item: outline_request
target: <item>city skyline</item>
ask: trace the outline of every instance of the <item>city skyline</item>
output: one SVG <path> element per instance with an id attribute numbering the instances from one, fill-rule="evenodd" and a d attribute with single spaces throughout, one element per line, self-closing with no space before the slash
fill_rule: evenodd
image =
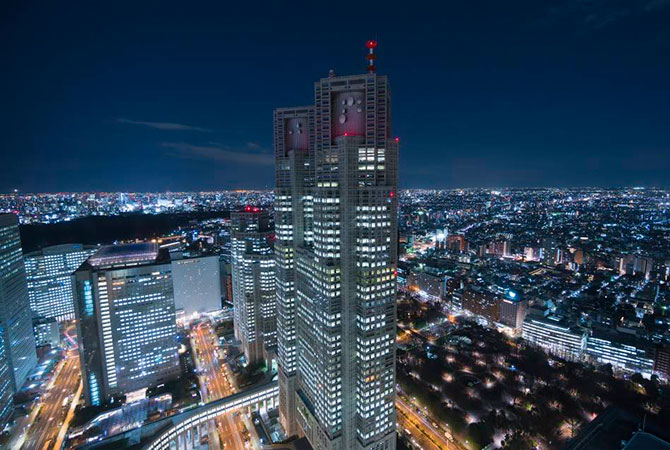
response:
<path id="1" fill-rule="evenodd" d="M 137 6 L 129 16 L 125 7 L 78 5 L 11 8 L 3 20 L 9 70 L 1 74 L 4 85 L 12 87 L 2 119 L 1 191 L 174 191 L 272 187 L 271 110 L 289 102 L 308 104 L 310 95 L 294 79 L 298 72 L 313 80 L 325 76 L 332 67 L 339 74 L 358 73 L 366 64 L 360 43 L 375 37 L 380 41 L 378 66 L 381 73 L 393 73 L 398 115 L 394 132 L 403 142 L 399 165 L 402 188 L 573 186 L 667 186 L 670 140 L 664 131 L 670 98 L 667 80 L 670 38 L 665 24 L 670 13 L 669 3 L 659 0 L 632 4 L 626 2 L 578 1 L 561 4 L 522 2 L 510 5 L 441 5 L 427 14 L 421 9 L 401 11 L 391 5 L 382 12 L 362 4 L 347 20 L 351 33 L 331 33 L 338 24 L 321 5 L 288 10 L 270 5 L 253 13 L 254 28 L 243 5 L 230 9 L 218 6 L 165 8 Z M 386 25 L 402 17 L 402 31 L 387 31 Z M 432 90 L 423 90 L 426 79 L 432 80 Z M 311 21 L 310 17 L 329 17 L 325 22 Z"/>

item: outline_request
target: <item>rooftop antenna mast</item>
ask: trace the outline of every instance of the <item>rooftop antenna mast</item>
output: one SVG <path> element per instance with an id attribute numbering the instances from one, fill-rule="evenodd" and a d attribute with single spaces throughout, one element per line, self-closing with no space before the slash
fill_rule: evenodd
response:
<path id="1" fill-rule="evenodd" d="M 368 64 L 367 69 L 369 73 L 376 73 L 376 68 L 374 64 L 376 59 L 376 55 L 374 54 L 374 50 L 377 46 L 377 40 L 368 40 L 366 43 L 366 47 L 369 51 L 368 55 L 366 55 L 366 59 L 368 60 Z"/>

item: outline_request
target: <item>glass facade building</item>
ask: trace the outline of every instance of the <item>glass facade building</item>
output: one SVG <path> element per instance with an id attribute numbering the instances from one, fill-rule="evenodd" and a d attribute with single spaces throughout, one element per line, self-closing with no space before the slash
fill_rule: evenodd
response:
<path id="1" fill-rule="evenodd" d="M 72 276 L 73 272 L 91 255 L 98 249 L 90 247 L 85 247 L 81 244 L 64 244 L 45 248 L 40 251 L 29 253 L 24 256 L 28 285 L 28 291 L 30 302 L 30 307 L 37 316 L 47 318 L 54 318 L 58 321 L 73 319 L 74 315 Z"/>
<path id="2" fill-rule="evenodd" d="M 75 307 L 84 392 L 87 405 L 100 405 L 114 397 L 162 383 L 178 377 L 180 373 L 177 349 L 177 334 L 173 288 L 170 259 L 167 250 L 159 250 L 157 245 L 142 243 L 103 247 L 86 261 L 75 273 Z"/>
<path id="3" fill-rule="evenodd" d="M 24 383 L 37 362 L 32 323 L 32 314 L 30 310 L 26 277 L 18 225 L 18 217 L 12 214 L 0 214 L 0 327 L 2 331 L 5 350 L 8 360 L 14 389 L 18 391 Z"/>
<path id="4" fill-rule="evenodd" d="M 14 390 L 8 356 L 4 344 L 4 334 L 0 328 L 0 431 L 4 430 L 11 420 L 14 409 L 14 405 L 13 400 Z"/>

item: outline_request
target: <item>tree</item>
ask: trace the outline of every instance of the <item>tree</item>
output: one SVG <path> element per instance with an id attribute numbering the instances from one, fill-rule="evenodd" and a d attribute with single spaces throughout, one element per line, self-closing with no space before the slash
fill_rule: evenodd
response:
<path id="1" fill-rule="evenodd" d="M 578 418 L 574 416 L 569 416 L 571 417 L 567 417 L 565 421 L 569 428 L 570 429 L 571 437 L 574 438 L 578 429 L 580 428 L 581 422 Z"/>
<path id="2" fill-rule="evenodd" d="M 640 373 L 636 372 L 631 377 L 631 381 L 636 382 L 634 383 L 642 384 L 644 381 L 644 379 Z"/>
<path id="3" fill-rule="evenodd" d="M 511 434 L 507 434 L 502 442 L 502 448 L 508 450 L 533 450 L 533 444 L 530 438 L 524 433 L 520 431 L 518 431 Z"/>

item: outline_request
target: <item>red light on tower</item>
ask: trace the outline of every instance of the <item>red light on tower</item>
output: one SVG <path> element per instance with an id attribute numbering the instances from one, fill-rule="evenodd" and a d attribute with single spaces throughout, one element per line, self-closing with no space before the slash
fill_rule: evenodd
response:
<path id="1" fill-rule="evenodd" d="M 400 141 L 399 137 L 396 137 L 395 140 L 396 144 L 397 143 Z"/>
<path id="2" fill-rule="evenodd" d="M 377 46 L 377 42 L 374 40 L 368 40 L 366 43 L 366 47 L 369 51 L 368 56 L 367 54 L 366 58 L 368 61 L 368 65 L 367 70 L 371 73 L 375 73 L 376 69 L 374 65 L 374 62 L 376 58 L 376 55 L 374 54 L 374 50 Z"/>
<path id="3" fill-rule="evenodd" d="M 245 205 L 245 212 L 251 212 L 252 208 L 251 210 L 251 206 L 247 205 L 246 207 Z"/>

